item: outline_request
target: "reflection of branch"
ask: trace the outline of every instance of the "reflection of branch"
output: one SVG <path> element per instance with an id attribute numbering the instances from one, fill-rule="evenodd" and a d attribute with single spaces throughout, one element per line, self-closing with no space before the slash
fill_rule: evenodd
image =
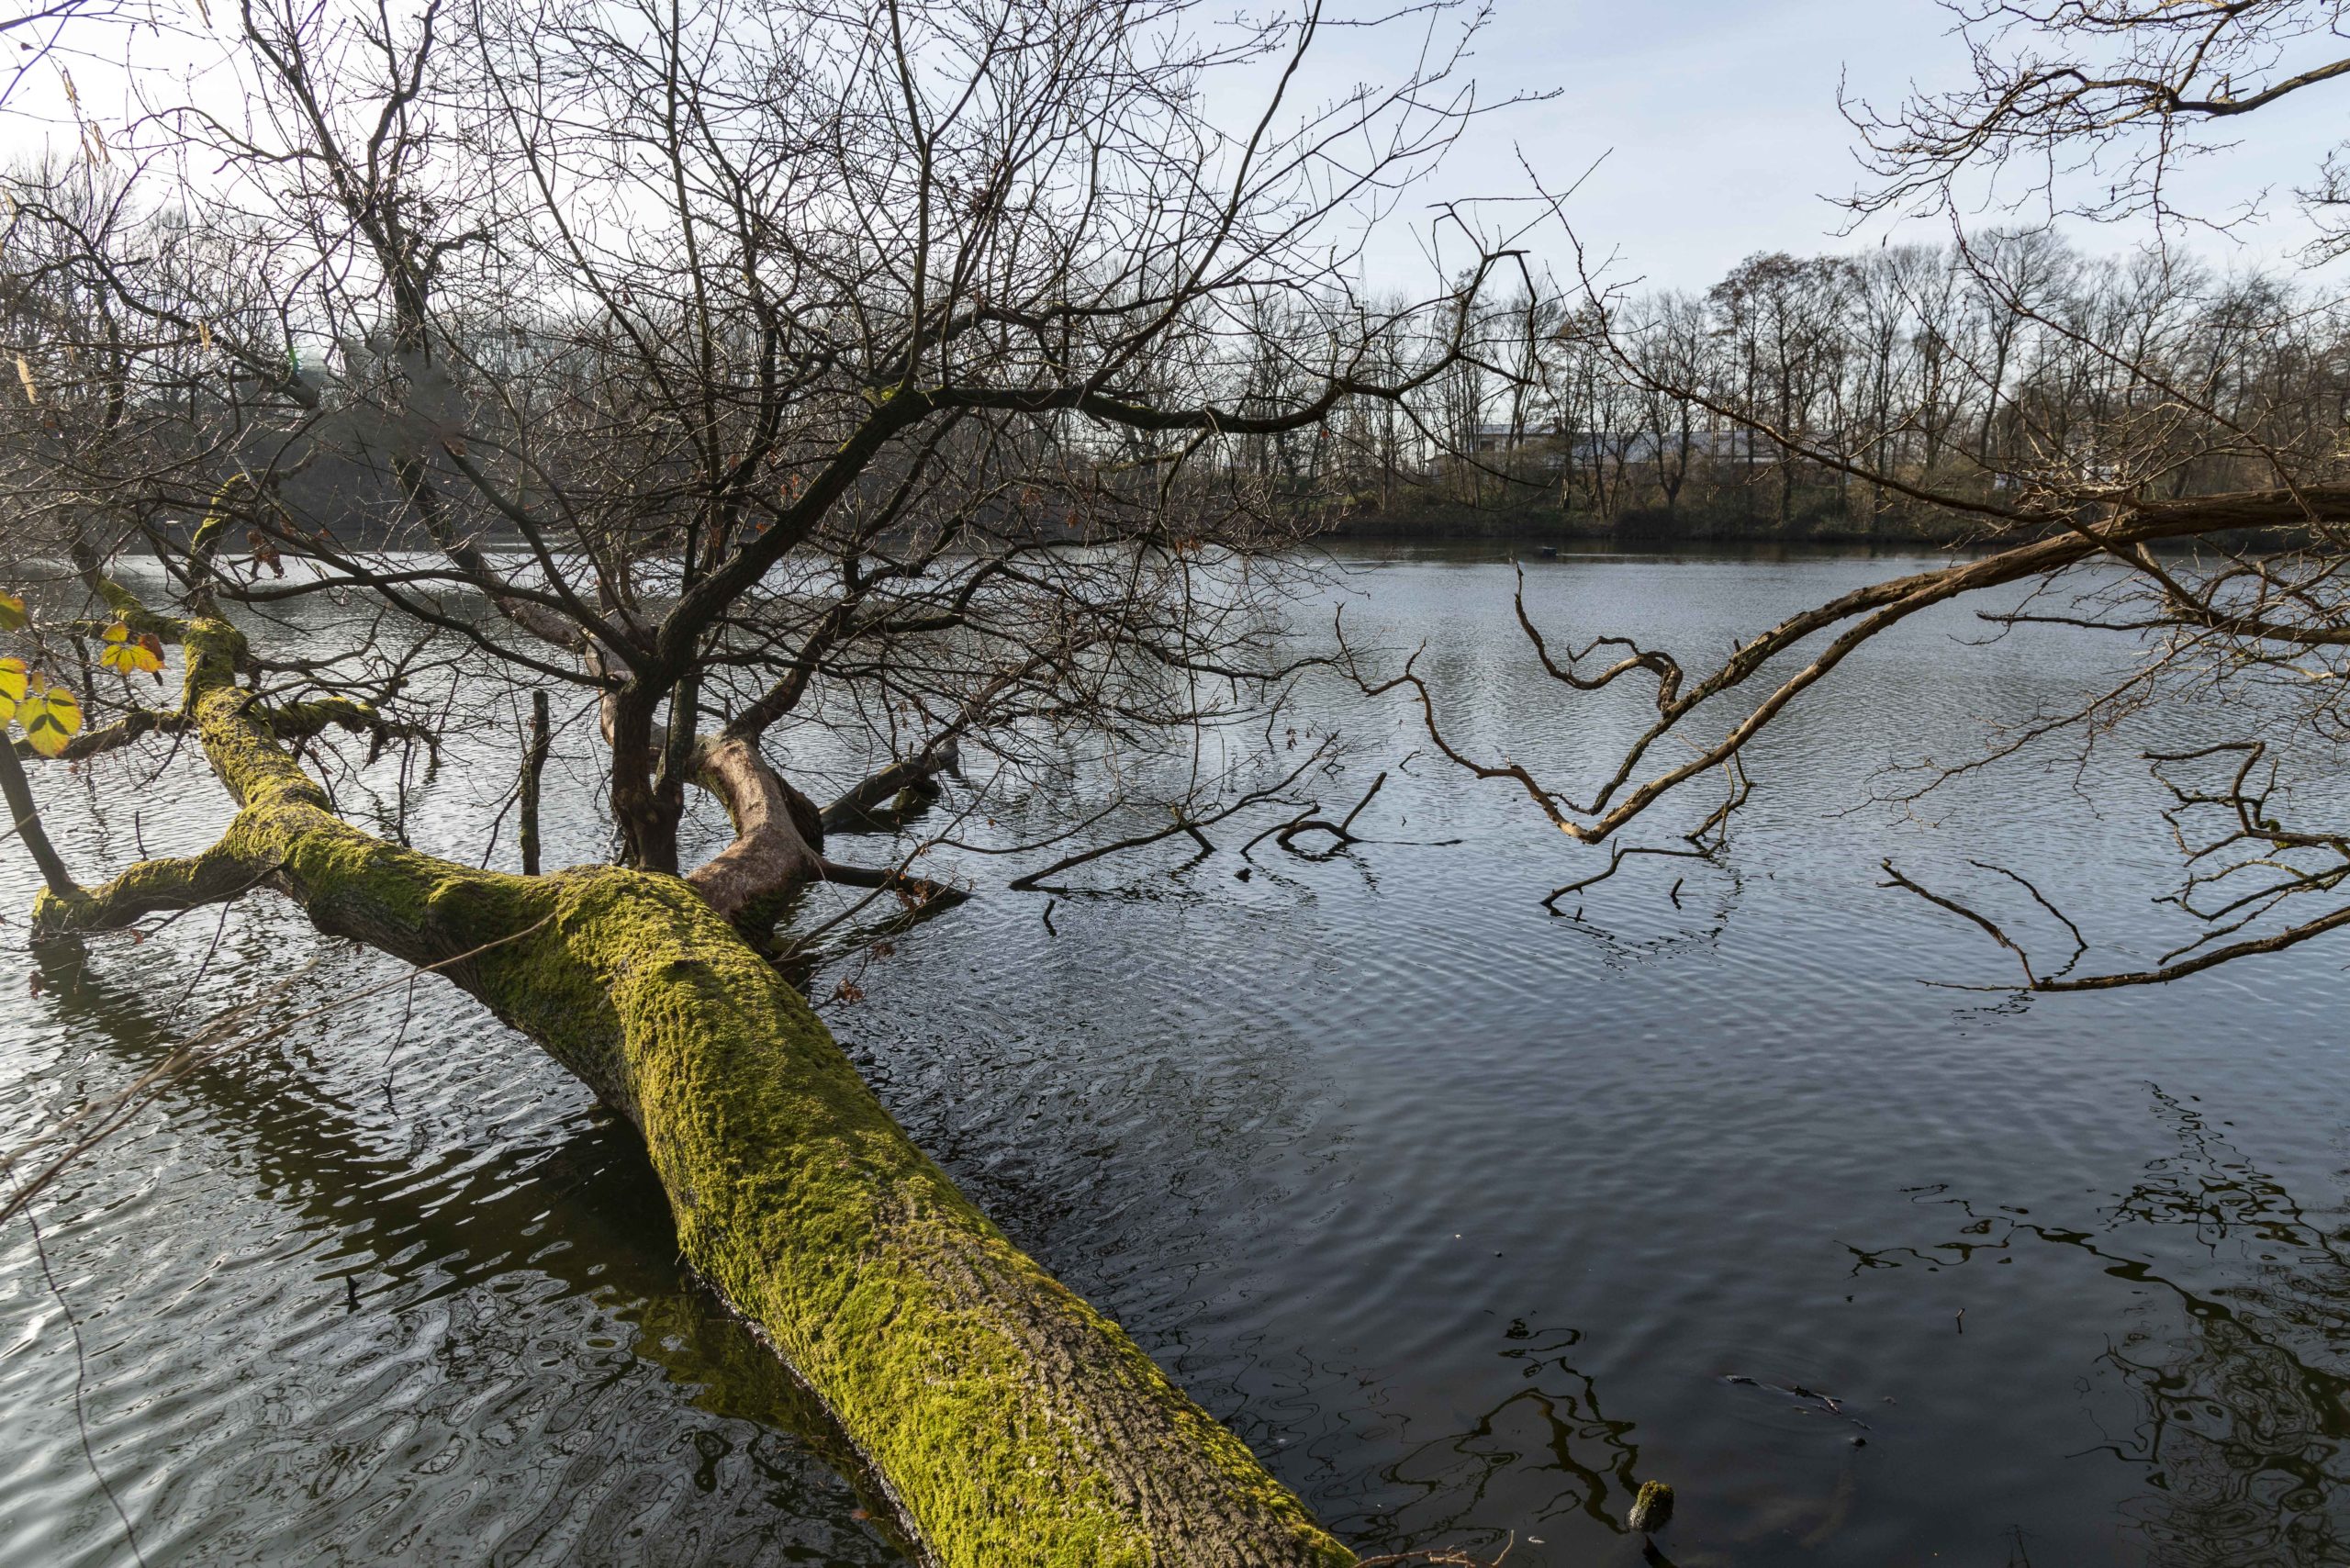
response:
<path id="1" fill-rule="evenodd" d="M 252 1002 L 232 1010 L 117 1094 L 94 1103 L 37 1134 L 22 1145 L 0 1154 L 0 1170 L 7 1170 L 16 1187 L 13 1195 L 0 1205 L 0 1224 L 20 1212 L 74 1162 L 107 1138 L 171 1084 L 222 1056 L 276 1038 L 297 1025 L 338 1011 L 365 998 L 412 981 L 418 975 L 449 968 L 529 935 L 551 923 L 552 914 L 521 930 L 320 1004 L 248 1035 L 241 1027 L 263 1002 L 290 994 L 308 974 L 308 967 Z M 16 1179 L 16 1168 L 41 1147 L 70 1137 L 64 1150 L 25 1180 Z"/>
<path id="2" fill-rule="evenodd" d="M 571 1296 L 600 1295 L 636 1336 L 632 1349 L 708 1413 L 778 1428 L 807 1442 L 815 1462 L 805 1482 L 787 1472 L 763 1471 L 758 1485 L 831 1485 L 817 1466 L 829 1465 L 856 1488 L 876 1530 L 894 1544 L 881 1484 L 830 1416 L 736 1316 L 674 1259 L 668 1211 L 656 1185 L 616 1144 L 629 1137 L 603 1117 L 556 1127 L 554 1139 L 530 1150 L 523 1171 L 504 1159 L 464 1162 L 435 1181 L 384 1184 L 383 1129 L 363 1125 L 341 1092 L 286 1093 L 283 1086 L 293 1061 L 228 1054 L 195 1063 L 170 1081 L 173 1119 L 190 1114 L 229 1141 L 235 1170 L 256 1169 L 296 1178 L 270 1193 L 297 1220 L 333 1226 L 344 1243 L 320 1282 L 340 1286 L 355 1301 L 363 1275 L 372 1302 L 431 1277 L 439 1289 L 449 1269 L 472 1281 L 500 1268 L 497 1239 L 541 1225 L 572 1244 L 541 1253 L 534 1267 Z M 63 1021 L 109 1065 L 141 1077 L 174 1048 L 163 1035 L 152 978 L 107 977 L 82 953 L 37 955 Z M 415 1151 L 403 1136 L 392 1159 L 404 1169 L 415 1166 Z M 364 1215 L 354 1217 L 352 1194 L 364 1193 Z"/>
<path id="3" fill-rule="evenodd" d="M 1628 1533 L 1623 1511 L 1639 1491 L 1641 1467 L 1634 1421 L 1606 1413 L 1597 1383 L 1567 1358 L 1583 1336 L 1577 1329 L 1541 1329 L 1521 1320 L 1509 1326 L 1505 1359 L 1518 1363 L 1519 1386 L 1457 1432 L 1422 1441 L 1381 1473 L 1382 1482 L 1419 1493 L 1418 1498 L 1348 1522 L 1366 1551 L 1395 1553 L 1368 1557 L 1366 1562 L 1446 1562 L 1399 1549 L 1402 1541 L 1483 1538 L 1481 1550 L 1494 1551 L 1496 1533 L 1472 1526 L 1495 1477 L 1507 1473 L 1556 1489 L 1530 1513 L 1537 1518 L 1573 1516 L 1617 1538 Z M 1412 1519 L 1423 1501 L 1434 1507 L 1434 1518 Z"/>
<path id="4" fill-rule="evenodd" d="M 2154 1088 L 2155 1111 L 2178 1141 L 2178 1153 L 2154 1161 L 2093 1228 L 2025 1218 L 2003 1205 L 1995 1212 L 1940 1185 L 1911 1192 L 1913 1203 L 1953 1207 L 1964 1219 L 1944 1241 L 1876 1249 L 1850 1247 L 1852 1273 L 1915 1265 L 1953 1269 L 1986 1254 L 2009 1259 L 2024 1238 L 2080 1253 L 2142 1298 L 2151 1287 L 2171 1296 L 2185 1335 L 2122 1335 L 2099 1357 L 2144 1406 L 2131 1440 L 2109 1440 L 2095 1450 L 2149 1472 L 2145 1506 L 2162 1510 L 2162 1529 L 2181 1563 L 2342 1562 L 2335 1499 L 2345 1481 L 2341 1428 L 2350 1392 L 2336 1353 L 2346 1260 L 2330 1223 L 2217 1133 L 2203 1113 Z M 2160 1265 L 2163 1248 L 2117 1245 L 2106 1238 L 2140 1225 L 2183 1232 L 2192 1239 L 2196 1274 L 2175 1278 Z M 2150 1351 L 2133 1361 L 2127 1347 L 2143 1343 Z"/>

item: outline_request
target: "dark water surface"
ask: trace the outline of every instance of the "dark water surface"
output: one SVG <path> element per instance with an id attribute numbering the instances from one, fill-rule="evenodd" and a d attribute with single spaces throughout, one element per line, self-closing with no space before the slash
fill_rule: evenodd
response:
<path id="1" fill-rule="evenodd" d="M 1273 855 L 1244 883 L 1233 848 L 1174 872 L 1174 849 L 1094 868 L 1094 898 L 991 893 L 901 938 L 826 1014 L 890 1108 L 1025 1248 L 1108 1312 L 1347 1537 L 1365 1549 L 1460 1544 L 1531 1566 L 1638 1562 L 1618 1521 L 1640 1479 L 1674 1483 L 1681 1513 L 1662 1544 L 1680 1566 L 2350 1563 L 2350 1246 L 2344 946 L 2319 943 L 2161 990 L 2030 999 L 1921 984 L 2010 979 L 2004 953 L 1876 879 L 1876 861 L 1994 897 L 1970 857 L 2030 868 L 2116 963 L 2150 961 L 2177 937 L 2154 905 L 2173 862 L 2139 789 L 2086 806 L 2067 768 L 2003 768 L 1909 813 L 1854 807 L 1886 764 L 1965 755 L 1976 722 L 2086 695 L 2121 652 L 2050 629 L 1987 644 L 1955 613 L 1871 649 L 1758 760 L 1762 787 L 1725 869 L 1653 861 L 1546 914 L 1541 895 L 1596 867 L 1502 785 L 1472 785 L 1424 754 L 1395 772 L 1360 825 L 1381 842 L 1319 862 Z M 41 1206 L 46 1273 L 22 1222 L 0 1235 L 0 1564 L 127 1562 L 124 1527 L 91 1478 L 73 1410 L 151 1563 L 882 1563 L 895 1561 L 768 1359 L 681 1276 L 664 1204 L 630 1135 L 540 1054 L 431 978 L 348 1004 L 179 1085 Z M 46 975 L 0 983 L 0 1129 L 11 1134 L 134 1078 L 208 1014 L 297 974 L 276 1016 L 398 974 L 259 897 Z M 1563 705 L 1525 658 L 1498 561 L 1404 554 L 1348 563 L 1349 625 L 1391 646 L 1420 643 L 1466 745 L 1567 767 L 1619 736 L 1631 708 Z M 1559 627 L 1627 625 L 1710 649 L 1899 562 L 1577 557 L 1531 568 L 1530 601 Z M 104 777 L 103 821 L 62 834 L 77 868 L 201 846 L 227 817 L 216 788 L 182 765 L 142 790 Z M 420 846 L 477 861 L 506 773 L 448 767 L 408 825 Z M 1336 805 L 1423 742 L 1401 711 L 1320 692 L 1306 726 L 1344 724 L 1362 746 Z M 0 853 L 0 908 L 19 934 L 32 887 L 20 856 Z M 580 812 L 559 847 L 598 857 L 603 832 Z M 43 777 L 62 826 L 91 783 Z M 1002 862 L 941 857 L 1001 887 Z"/>

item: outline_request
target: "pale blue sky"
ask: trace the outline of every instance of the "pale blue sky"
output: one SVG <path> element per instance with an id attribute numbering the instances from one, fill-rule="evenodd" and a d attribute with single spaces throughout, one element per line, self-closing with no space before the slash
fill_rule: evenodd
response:
<path id="1" fill-rule="evenodd" d="M 1946 12 L 1928 0 L 1499 0 L 1472 67 L 1488 95 L 1563 88 L 1561 97 L 1486 120 L 1463 141 L 1436 184 L 1447 195 L 1507 191 L 1519 150 L 1549 183 L 1564 184 L 1604 151 L 1609 155 L 1572 202 L 1570 213 L 1587 246 L 1619 253 L 1618 273 L 1676 286 L 1701 287 L 1754 251 L 1846 249 L 1878 242 L 1884 224 L 1839 239 L 1843 215 L 1821 197 L 1849 192 L 1859 174 L 1851 153 L 1856 139 L 1837 107 L 1840 73 L 1854 95 L 1892 104 L 1912 84 L 1953 86 L 1964 79 L 1967 56 Z M 2237 123 L 2243 146 L 2196 162 L 2177 187 L 2206 212 L 2222 212 L 2264 185 L 2274 186 L 2276 218 L 2237 237 L 2189 236 L 2187 241 L 2213 263 L 2248 264 L 2285 259 L 2307 234 L 2289 191 L 2311 177 L 2327 148 L 2342 137 L 2348 90 L 2317 91 Z M 2065 226 L 2086 249 L 2120 249 L 2147 235 L 2143 228 L 2104 230 L 2076 222 Z M 1390 235 L 1370 260 L 1375 271 L 1412 265 L 1409 242 Z M 1947 236 L 1946 222 L 1903 230 L 1924 240 Z"/>

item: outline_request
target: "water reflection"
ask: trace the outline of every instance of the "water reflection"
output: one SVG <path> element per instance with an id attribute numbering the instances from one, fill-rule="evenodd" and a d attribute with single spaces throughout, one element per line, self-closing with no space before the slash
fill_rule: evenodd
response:
<path id="1" fill-rule="evenodd" d="M 1935 1187 L 1917 1193 L 1919 1204 L 1950 1209 L 1955 1226 L 1950 1239 L 1923 1248 L 1853 1249 L 1853 1270 L 1965 1266 L 2040 1244 L 2091 1258 L 2105 1275 L 2154 1294 L 2098 1361 L 2125 1394 L 2123 1421 L 2100 1420 L 2108 1438 L 2090 1450 L 2143 1469 L 2145 1494 L 2124 1506 L 2150 1562 L 2187 1568 L 2289 1568 L 2350 1562 L 2340 1502 L 2350 1474 L 2350 1260 L 2339 1210 L 2314 1211 L 2232 1142 L 2198 1104 L 2151 1087 L 2152 1106 L 2178 1146 L 2107 1207 L 2093 1232 L 2050 1225 Z M 2162 1254 L 2179 1250 L 2208 1271 L 2216 1264 L 2225 1283 L 2185 1285 Z M 2029 1562 L 2029 1536 L 2019 1536 L 2012 1560 Z"/>
<path id="2" fill-rule="evenodd" d="M 1102 864 L 1097 895 L 1009 895 L 1004 857 L 944 850 L 924 868 L 990 883 L 987 894 L 914 928 L 878 902 L 819 936 L 811 987 L 863 1072 L 913 1135 L 1021 1243 L 1117 1320 L 1349 1538 L 1378 1547 L 1465 1547 L 1518 1568 L 1630 1568 L 1641 1550 L 1620 1524 L 1637 1479 L 1674 1483 L 1682 1514 L 1661 1544 L 1681 1568 L 1860 1568 L 2037 1562 L 2039 1568 L 2350 1561 L 2340 1411 L 2335 1226 L 2317 1208 L 2350 1097 L 2339 958 L 2313 947 L 2161 992 L 1958 1007 L 1919 980 L 2010 979 L 1912 899 L 1872 890 L 1883 855 L 1931 879 L 2000 844 L 2073 879 L 2060 904 L 2111 913 L 2095 937 L 2151 958 L 2172 939 L 2136 899 L 2176 858 L 2131 812 L 2083 813 L 2065 774 L 2007 776 L 1946 801 L 1947 824 L 1850 813 L 1897 743 L 1949 756 L 1985 714 L 2024 714 L 2102 678 L 2056 631 L 1964 644 L 1922 622 L 1852 667 L 1845 708 L 1788 741 L 1719 868 L 1640 859 L 1584 892 L 1583 927 L 1544 913 L 1542 895 L 1583 871 L 1520 801 L 1399 763 L 1345 854 L 1238 857 L 1253 822 L 1186 867 L 1177 847 Z M 43 1211 L 90 1343 L 92 1432 L 156 1559 L 245 1562 L 890 1562 L 767 1356 L 679 1276 L 667 1216 L 635 1145 L 549 1061 L 434 980 L 405 1025 L 399 989 L 179 1087 Z M 70 1350 L 19 1227 L 0 1232 L 0 1564 L 111 1563 L 123 1553 L 74 1440 Z M 35 995 L 0 983 L 0 1126 L 120 1088 L 186 1028 L 165 1023 L 214 934 L 209 912 Z M 1505 564 L 1381 569 L 1382 640 L 1449 657 L 1476 741 L 1546 769 L 1589 759 L 1622 715 L 1561 726 L 1526 676 Z M 1557 563 L 1532 574 L 1546 618 L 1686 639 L 1723 634 L 1880 575 L 1876 566 Z M 320 997 L 391 974 L 259 897 L 236 908 L 190 1015 L 226 1008 L 314 961 Z M 200 762 L 186 756 L 65 846 L 77 867 L 201 847 L 229 810 Z M 478 861 L 513 776 L 498 736 L 467 734 L 404 823 L 420 848 Z M 549 784 L 549 865 L 605 853 L 590 768 L 559 749 Z M 1310 692 L 1313 722 L 1405 751 L 1416 731 Z M 966 802 L 954 795 L 911 834 L 861 842 L 856 858 L 891 864 Z M 20 919 L 33 886 L 0 852 L 0 918 Z M 2178 1102 L 2155 1126 L 2125 1084 L 2152 1076 Z M 1009 815 L 957 830 L 996 846 L 1038 825 Z M 2263 1170 L 2187 1134 L 2206 1114 Z M 849 905 L 811 897 L 792 925 L 803 935 Z M 1864 1433 L 1788 1390 L 1837 1394 Z M 1844 1238 L 1885 1248 L 1856 1282 Z"/>
<path id="3" fill-rule="evenodd" d="M 667 1210 L 626 1125 L 593 1110 L 487 1158 L 456 1148 L 427 1148 L 424 1121 L 404 1140 L 356 1100 L 382 1084 L 375 1073 L 320 1072 L 317 1040 L 196 1065 L 164 1092 L 166 1134 L 199 1148 L 172 1158 L 236 1165 L 305 1240 L 306 1302 L 263 1303 L 249 1327 L 211 1321 L 199 1301 L 188 1327 L 197 1340 L 226 1333 L 267 1361 L 294 1357 L 311 1383 L 323 1365 L 341 1370 L 326 1389 L 289 1387 L 294 1431 L 275 1439 L 284 1418 L 225 1435 L 192 1410 L 213 1396 L 200 1361 L 138 1376 L 144 1456 L 163 1465 L 135 1484 L 160 1493 L 136 1512 L 149 1560 L 385 1561 L 456 1551 L 495 1563 L 811 1562 L 878 1565 L 898 1558 L 840 1475 L 856 1473 L 850 1448 L 763 1344 L 681 1271 Z M 173 1035 L 162 1017 L 174 988 L 133 982 L 130 969 L 48 948 L 36 962 L 64 1023 L 129 1077 L 161 1061 Z M 105 1318 L 126 1297 L 153 1308 L 157 1285 L 101 1265 L 76 1283 L 76 1316 Z M 114 1167 L 140 1156 L 106 1148 L 59 1198 L 58 1212 L 119 1208 Z M 168 1266 L 199 1272 L 179 1285 L 183 1301 L 203 1292 L 205 1264 L 183 1251 Z M 119 1535 L 88 1540 L 88 1561 L 110 1561 Z M 426 1027 L 409 1048 L 453 1046 L 447 1032 Z M 136 1349 L 138 1326 L 106 1335 L 118 1352 Z M 683 1397 L 648 1397 L 647 1368 Z M 442 1085 L 427 1083 L 426 1106 L 444 1103 Z"/>
<path id="4" fill-rule="evenodd" d="M 1464 1428 L 1418 1444 L 1381 1473 L 1386 1495 L 1406 1500 L 1359 1519 L 1349 1536 L 1367 1552 L 1423 1550 L 1449 1545 L 1490 1553 L 1512 1545 L 1509 1534 L 1481 1521 L 1490 1490 L 1503 1480 L 1544 1499 L 1527 1517 L 1529 1530 L 1574 1515 L 1616 1536 L 1628 1533 L 1622 1518 L 1641 1481 L 1634 1422 L 1607 1415 L 1594 1380 L 1575 1367 L 1570 1354 L 1584 1339 L 1581 1330 L 1537 1328 L 1521 1319 L 1511 1322 L 1500 1355 L 1523 1385 Z"/>
<path id="5" fill-rule="evenodd" d="M 1737 911 L 1744 887 L 1744 878 L 1735 864 L 1714 858 L 1672 859 L 1661 863 L 1628 859 L 1621 863 L 1627 874 L 1635 865 L 1643 868 L 1645 881 L 1610 868 L 1549 906 L 1553 915 L 1593 943 L 1612 967 L 1702 958 L 1718 948 Z M 1601 885 L 1612 879 L 1618 882 L 1602 917 Z"/>

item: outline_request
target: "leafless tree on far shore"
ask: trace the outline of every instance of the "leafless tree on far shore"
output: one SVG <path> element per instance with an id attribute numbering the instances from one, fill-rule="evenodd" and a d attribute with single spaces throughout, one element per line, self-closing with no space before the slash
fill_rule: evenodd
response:
<path id="1" fill-rule="evenodd" d="M 1604 877 L 1631 854 L 1714 854 L 1755 785 L 1746 770 L 1754 745 L 1798 704 L 1836 704 L 1840 666 L 1872 642 L 1939 605 L 1975 601 L 1990 629 L 2046 623 L 2108 633 L 2137 658 L 2125 679 L 2074 706 L 1991 736 L 1984 756 L 1931 773 L 1925 788 L 2031 748 L 2074 745 L 2083 765 L 2129 718 L 2216 696 L 2233 733 L 2185 746 L 2145 750 L 2186 871 L 2165 899 L 2198 922 L 2198 935 L 2150 966 L 2080 974 L 2030 954 L 1985 900 L 1997 893 L 2072 925 L 2024 869 L 1986 863 L 1982 897 L 1930 888 L 1887 864 L 1889 884 L 1920 895 L 2012 950 L 2028 990 L 2067 991 L 2162 982 L 2315 938 L 2350 923 L 2350 833 L 2314 792 L 2292 789 L 2339 773 L 2350 665 L 2350 463 L 2339 425 L 2344 354 L 2336 300 L 2293 290 L 2218 290 L 2167 250 L 2086 293 L 2074 259 L 2042 230 L 1959 236 L 1946 261 L 1854 263 L 1860 297 L 1797 319 L 1825 285 L 1793 263 L 1751 267 L 1733 324 L 1753 318 L 1751 371 L 1699 379 L 1673 351 L 1673 319 L 1583 278 L 1572 351 L 1598 360 L 1622 386 L 1755 444 L 1775 465 L 1964 521 L 1969 553 L 1949 564 L 1870 584 L 1744 635 L 1726 659 L 1542 625 L 1518 602 L 1530 653 L 1572 704 L 1623 683 L 1652 693 L 1652 715 L 1592 779 L 1569 786 L 1507 759 L 1478 756 L 1449 737 L 1441 697 L 1416 669 L 1363 675 L 1371 689 L 1408 691 L 1438 745 L 1467 770 L 1516 788 L 1570 839 L 1611 847 Z M 2117 0 L 1953 5 L 1974 52 L 1974 85 L 1881 114 L 1855 106 L 1875 182 L 1853 202 L 1862 213 L 1960 208 L 1973 175 L 2022 172 L 2051 209 L 2094 217 L 2177 216 L 2167 181 L 2204 131 L 2300 93 L 2350 90 L 2350 61 L 2327 57 L 2350 25 L 2340 4 L 2279 0 L 2188 7 Z M 1896 318 L 1931 323 L 1949 279 L 1983 302 L 1984 331 L 1876 342 L 1917 368 L 1897 398 L 1875 398 L 1867 324 L 1881 303 Z M 1699 789 L 1674 840 L 1627 844 L 1630 832 Z M 2321 220 L 2338 205 L 2332 162 L 2308 192 Z M 1975 428 L 1948 418 L 1954 394 L 1980 410 Z"/>

